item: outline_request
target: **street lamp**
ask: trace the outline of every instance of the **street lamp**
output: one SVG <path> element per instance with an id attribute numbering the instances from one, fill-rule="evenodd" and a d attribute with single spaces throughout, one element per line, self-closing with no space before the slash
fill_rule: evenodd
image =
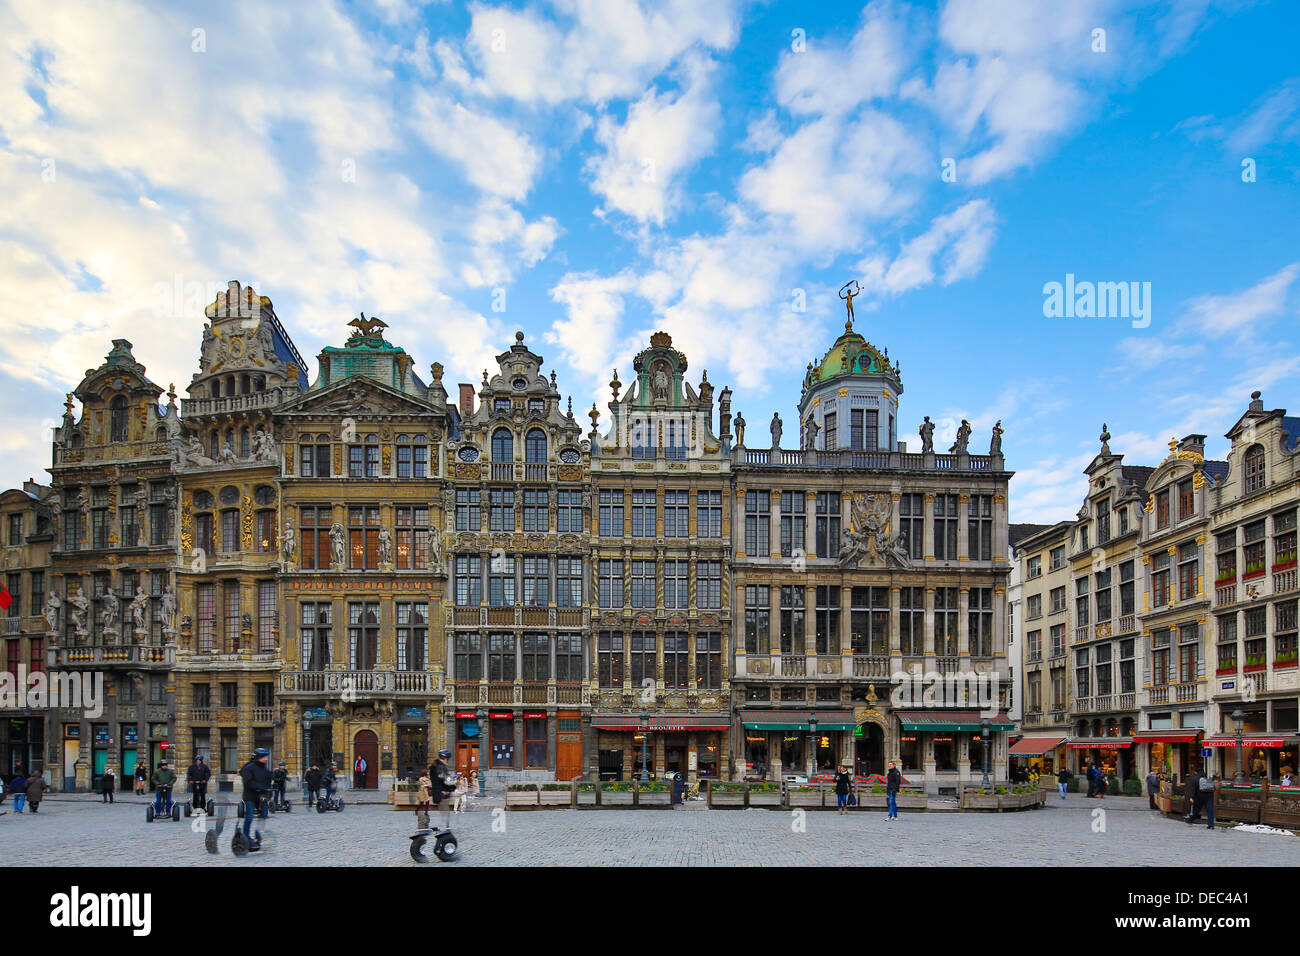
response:
<path id="1" fill-rule="evenodd" d="M 486 797 L 486 776 L 483 765 L 483 754 L 485 730 L 487 712 L 480 707 L 475 714 L 478 724 L 479 753 L 480 755 L 477 768 L 479 775 L 478 781 L 479 785 L 479 798 Z"/>
<path id="2" fill-rule="evenodd" d="M 639 717 L 639 721 L 642 732 L 642 769 L 640 777 L 640 781 L 644 783 L 650 780 L 648 769 L 648 751 L 649 715 L 643 711 Z"/>
<path id="3" fill-rule="evenodd" d="M 988 717 L 983 717 L 981 721 L 981 733 L 983 744 L 983 769 L 982 788 L 989 788 L 990 759 L 991 754 L 990 741 L 990 734 L 991 722 Z"/>
<path id="4" fill-rule="evenodd" d="M 817 733 L 818 719 L 816 714 L 811 714 L 809 720 L 809 725 L 811 733 L 810 764 L 809 780 L 810 784 L 812 779 L 816 772 Z"/>
<path id="5" fill-rule="evenodd" d="M 1244 779 L 1242 759 L 1242 736 L 1244 720 L 1244 714 L 1240 708 L 1236 708 L 1230 715 L 1235 725 L 1237 744 L 1237 769 L 1234 782 L 1238 784 L 1244 783 Z"/>

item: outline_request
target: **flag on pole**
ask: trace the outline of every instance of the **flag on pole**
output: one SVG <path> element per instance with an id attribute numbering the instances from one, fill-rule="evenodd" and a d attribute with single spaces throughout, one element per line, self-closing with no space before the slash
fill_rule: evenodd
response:
<path id="1" fill-rule="evenodd" d="M 7 611 L 11 606 L 14 600 L 12 595 L 3 584 L 0 584 L 0 609 Z"/>

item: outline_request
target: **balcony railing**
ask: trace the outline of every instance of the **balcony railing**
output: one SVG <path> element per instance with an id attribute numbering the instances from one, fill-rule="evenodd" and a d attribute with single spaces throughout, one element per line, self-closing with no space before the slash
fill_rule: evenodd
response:
<path id="1" fill-rule="evenodd" d="M 796 656 L 788 655 L 783 655 L 780 659 L 781 663 L 780 668 L 781 676 L 786 677 L 802 677 L 806 675 L 807 669 L 807 657 L 800 655 Z"/>
<path id="2" fill-rule="evenodd" d="M 128 645 L 124 646 L 107 645 L 87 647 L 62 647 L 58 649 L 58 666 L 128 666 L 173 665 L 175 661 L 175 646 Z"/>
<path id="3" fill-rule="evenodd" d="M 583 620 L 583 611 L 579 608 L 561 608 L 556 610 L 556 625 L 562 627 L 578 627 L 582 626 Z"/>
<path id="4" fill-rule="evenodd" d="M 289 389 L 279 387 L 252 393 L 201 399 L 181 399 L 181 417 L 188 419 L 193 417 L 263 409 L 277 407 L 289 398 L 297 395 L 300 391 L 296 387 Z"/>
<path id="5" fill-rule="evenodd" d="M 540 682 L 531 681 L 522 683 L 522 698 L 521 702 L 525 704 L 544 704 L 548 702 L 547 682 Z"/>
<path id="6" fill-rule="evenodd" d="M 1194 683 L 1182 683 L 1175 685 L 1175 702 L 1180 703 L 1190 702 L 1198 700 L 1200 684 Z"/>
<path id="7" fill-rule="evenodd" d="M 888 678 L 890 674 L 890 659 L 885 656 L 874 656 L 854 655 L 853 660 L 853 676 L 869 678 Z"/>
<path id="8" fill-rule="evenodd" d="M 1091 625 L 1084 625 L 1075 628 L 1075 642 L 1085 642 L 1091 639 Z"/>
<path id="9" fill-rule="evenodd" d="M 191 723 L 197 725 L 207 724 L 211 723 L 211 709 L 208 707 L 196 707 L 191 710 Z"/>
<path id="10" fill-rule="evenodd" d="M 958 658 L 948 658 L 940 657 L 935 660 L 936 670 L 941 674 L 954 674 L 958 672 L 960 668 L 960 662 Z"/>
<path id="11" fill-rule="evenodd" d="M 526 481 L 541 482 L 546 482 L 548 478 L 548 465 L 545 463 L 526 463 L 524 466 L 524 477 Z"/>
<path id="12" fill-rule="evenodd" d="M 936 469 L 941 470 L 956 470 L 959 456 L 945 454 L 937 455 L 846 449 L 828 451 L 772 449 L 743 449 L 743 462 L 748 465 L 784 467 L 912 470 Z M 994 466 L 991 456 L 963 455 L 966 471 L 989 471 Z M 926 458 L 931 459 L 932 463 L 927 467 Z"/>
<path id="13" fill-rule="evenodd" d="M 21 633 L 21 618 L 17 615 L 4 618 L 5 626 L 5 634 L 12 635 Z"/>
<path id="14" fill-rule="evenodd" d="M 443 693 L 442 675 L 419 671 L 340 670 L 336 671 L 283 671 L 281 685 L 283 693 L 338 696 L 346 692 L 364 695 L 398 695 L 429 696 Z"/>
<path id="15" fill-rule="evenodd" d="M 252 710 L 252 723 L 259 724 L 274 723 L 274 707 L 254 707 Z"/>
<path id="16" fill-rule="evenodd" d="M 1297 568 L 1292 568 L 1284 571 L 1273 573 L 1273 592 L 1276 594 L 1296 589 L 1297 585 Z"/>
<path id="17" fill-rule="evenodd" d="M 1118 694 L 1118 709 L 1125 710 L 1134 709 L 1136 706 L 1136 694 L 1132 692 Z"/>
<path id="18" fill-rule="evenodd" d="M 1122 634 L 1136 632 L 1136 618 L 1135 614 L 1120 615 L 1118 627 L 1118 633 Z"/>
<path id="19" fill-rule="evenodd" d="M 449 703 L 459 706 L 504 705 L 527 704 L 540 705 L 555 704 L 563 706 L 586 706 L 590 704 L 589 689 L 585 683 L 571 682 L 565 683 L 544 681 L 483 683 L 474 681 L 448 683 Z"/>
<path id="20" fill-rule="evenodd" d="M 513 481 L 515 476 L 515 466 L 510 463 L 490 463 L 490 479 L 496 481 Z"/>
<path id="21" fill-rule="evenodd" d="M 1164 704 L 1169 702 L 1169 685 L 1160 685 L 1149 688 L 1148 699 L 1150 704 Z"/>
<path id="22" fill-rule="evenodd" d="M 1236 602 L 1236 596 L 1237 588 L 1235 583 L 1230 585 L 1216 587 L 1215 592 L 1215 601 L 1216 605 L 1224 605 Z"/>

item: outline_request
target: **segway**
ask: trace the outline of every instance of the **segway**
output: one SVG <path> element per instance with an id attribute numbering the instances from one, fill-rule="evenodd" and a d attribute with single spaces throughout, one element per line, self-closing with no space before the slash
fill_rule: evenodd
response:
<path id="1" fill-rule="evenodd" d="M 212 817 L 215 809 L 215 801 L 209 798 L 202 809 L 206 813 L 208 817 Z M 184 817 L 190 817 L 194 811 L 192 800 L 184 804 Z"/>
<path id="2" fill-rule="evenodd" d="M 412 859 L 419 863 L 427 863 L 429 859 L 425 852 L 425 846 L 430 838 L 434 839 L 433 854 L 440 860 L 444 862 L 452 862 L 457 858 L 458 846 L 456 837 L 449 829 L 445 830 L 433 827 L 418 830 L 415 834 L 410 837 L 411 842 L 409 851 Z"/>
<path id="3" fill-rule="evenodd" d="M 270 811 L 270 802 L 269 797 L 264 796 L 259 799 L 259 806 L 255 813 L 257 817 L 263 820 L 268 818 Z M 241 799 L 237 805 L 236 815 L 242 821 L 245 810 L 245 802 Z"/>
<path id="4" fill-rule="evenodd" d="M 171 787 L 158 787 L 159 795 L 165 798 L 164 807 L 160 812 L 155 810 L 155 803 L 149 803 L 146 808 L 146 822 L 151 823 L 156 821 L 169 819 L 173 822 L 178 822 L 181 818 L 181 807 L 173 803 Z"/>
<path id="5" fill-rule="evenodd" d="M 344 800 L 337 789 L 322 798 L 318 798 L 316 805 L 317 812 L 322 814 L 328 811 L 333 811 L 342 812 L 344 808 Z"/>
<path id="6" fill-rule="evenodd" d="M 271 798 L 269 800 L 269 809 L 271 813 L 286 812 L 291 812 L 292 806 L 291 801 L 284 795 L 279 792 L 273 790 Z M 276 797 L 281 797 L 277 801 Z"/>

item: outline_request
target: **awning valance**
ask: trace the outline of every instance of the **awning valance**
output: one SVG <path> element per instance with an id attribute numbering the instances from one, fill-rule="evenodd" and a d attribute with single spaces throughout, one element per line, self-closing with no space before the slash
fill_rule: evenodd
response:
<path id="1" fill-rule="evenodd" d="M 747 729 L 760 730 L 810 730 L 810 717 L 817 716 L 817 731 L 852 731 L 857 727 L 851 712 L 846 710 L 791 710 L 787 711 L 773 710 L 740 710 L 741 724 Z"/>
<path id="2" fill-rule="evenodd" d="M 1024 737 L 1009 749 L 1009 754 L 1015 756 L 1040 756 L 1058 747 L 1065 742 L 1066 738 L 1061 736 L 1053 737 Z"/>
<path id="3" fill-rule="evenodd" d="M 716 715 L 650 715 L 648 730 L 652 732 L 665 732 L 699 730 L 710 730 L 725 731 L 730 730 L 730 725 L 725 717 Z M 595 715 L 592 719 L 592 726 L 598 729 L 638 731 L 644 729 L 638 715 Z"/>
<path id="4" fill-rule="evenodd" d="M 1203 731 L 1200 727 L 1192 729 L 1173 729 L 1140 731 L 1133 734 L 1133 742 L 1141 744 L 1146 743 L 1195 743 Z"/>
<path id="5" fill-rule="evenodd" d="M 1242 734 L 1241 741 L 1241 747 L 1280 748 L 1288 745 L 1288 738 L 1280 735 L 1254 735 Z M 1200 743 L 1205 747 L 1236 748 L 1238 739 L 1234 734 L 1233 736 L 1218 736 L 1207 738 Z"/>
<path id="6" fill-rule="evenodd" d="M 1070 738 L 1065 746 L 1070 749 L 1122 749 L 1131 747 L 1133 742 L 1131 737 L 1114 737 Z"/>
<path id="7" fill-rule="evenodd" d="M 923 711 L 898 711 L 897 715 L 904 731 L 970 732 L 979 734 L 982 730 L 982 721 L 985 715 L 978 711 L 963 711 L 925 710 Z M 995 716 L 990 718 L 990 731 L 995 732 L 1011 731 L 1016 728 L 1004 712 L 1000 712 Z"/>

